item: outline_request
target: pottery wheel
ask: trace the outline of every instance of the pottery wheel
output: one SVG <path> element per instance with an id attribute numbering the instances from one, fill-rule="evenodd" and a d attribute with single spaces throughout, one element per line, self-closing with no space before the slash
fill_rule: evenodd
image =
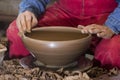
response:
<path id="1" fill-rule="evenodd" d="M 35 61 L 34 64 L 38 66 L 42 66 L 48 68 L 64 68 L 73 67 L 77 66 L 78 62 L 76 61 L 72 63 L 62 66 L 58 66 L 46 65 L 39 61 Z"/>
<path id="2" fill-rule="evenodd" d="M 83 71 L 88 69 L 92 67 L 93 65 L 92 59 L 91 61 L 89 58 L 85 57 L 81 57 L 79 61 L 76 61 L 72 63 L 62 66 L 56 66 L 46 65 L 39 61 L 34 62 L 35 64 L 35 65 L 48 68 L 63 68 L 72 70 L 76 70 Z"/>

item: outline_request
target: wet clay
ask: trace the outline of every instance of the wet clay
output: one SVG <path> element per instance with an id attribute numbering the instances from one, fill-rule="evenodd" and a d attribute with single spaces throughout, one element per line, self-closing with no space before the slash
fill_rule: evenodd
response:
<path id="1" fill-rule="evenodd" d="M 28 33 L 25 35 L 31 38 L 39 40 L 52 41 L 64 41 L 71 40 L 80 39 L 85 37 L 88 36 L 88 35 L 80 33 L 81 32 L 77 32 L 67 31 L 69 32 L 65 31 L 33 31 L 30 33 Z"/>
<path id="2" fill-rule="evenodd" d="M 22 40 L 27 49 L 35 55 L 38 61 L 42 63 L 44 65 L 48 67 L 56 68 L 65 67 L 70 67 L 72 66 L 67 66 L 70 64 L 76 62 L 76 61 L 79 57 L 80 55 L 84 53 L 85 50 L 89 47 L 91 40 L 91 35 L 86 34 L 82 34 L 80 30 L 76 28 L 64 27 L 41 27 L 43 28 L 39 28 L 33 29 L 31 33 L 26 33 L 25 36 L 22 37 Z"/>

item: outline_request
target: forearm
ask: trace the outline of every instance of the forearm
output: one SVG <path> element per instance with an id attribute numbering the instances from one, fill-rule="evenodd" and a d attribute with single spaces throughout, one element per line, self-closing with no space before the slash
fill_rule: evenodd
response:
<path id="1" fill-rule="evenodd" d="M 114 33 L 118 34 L 120 31 L 120 3 L 119 1 L 118 6 L 114 11 L 115 12 L 113 12 L 109 15 L 107 21 L 106 19 L 105 25 L 109 27 Z"/>
<path id="2" fill-rule="evenodd" d="M 44 10 L 45 12 L 46 6 L 49 2 L 51 0 L 22 0 L 22 1 L 19 6 L 19 13 L 23 12 L 27 10 L 33 12 L 37 18 L 42 12 L 43 14 Z"/>

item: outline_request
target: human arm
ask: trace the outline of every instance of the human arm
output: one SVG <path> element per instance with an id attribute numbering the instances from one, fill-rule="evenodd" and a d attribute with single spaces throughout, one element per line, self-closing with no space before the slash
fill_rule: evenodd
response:
<path id="1" fill-rule="evenodd" d="M 19 6 L 19 13 L 16 21 L 18 28 L 20 32 L 27 32 L 25 31 L 30 32 L 31 28 L 35 26 L 36 24 L 37 26 L 38 20 L 37 22 L 37 17 L 41 15 L 45 10 L 46 9 L 46 5 L 48 4 L 50 0 L 22 0 L 22 1 Z"/>
<path id="2" fill-rule="evenodd" d="M 82 33 L 85 34 L 95 34 L 99 37 L 107 39 L 110 38 L 115 34 L 111 29 L 104 25 L 92 24 L 90 25 L 88 25 L 84 27 L 85 26 L 78 25 L 78 28 L 80 28 Z"/>
<path id="3" fill-rule="evenodd" d="M 119 34 L 120 32 L 120 0 L 117 0 L 118 4 L 118 7 L 113 11 L 115 12 L 113 12 L 109 15 L 107 21 L 106 19 L 105 25 L 112 30 L 115 34 Z"/>
<path id="4" fill-rule="evenodd" d="M 115 34 L 119 34 L 120 30 L 120 0 L 117 0 L 118 4 L 117 8 L 115 8 L 115 9 L 108 17 L 104 25 L 92 24 L 85 27 L 81 30 L 83 32 L 81 33 L 86 33 L 86 34 L 90 33 L 91 34 L 95 34 L 99 37 L 106 38 L 110 38 Z"/>

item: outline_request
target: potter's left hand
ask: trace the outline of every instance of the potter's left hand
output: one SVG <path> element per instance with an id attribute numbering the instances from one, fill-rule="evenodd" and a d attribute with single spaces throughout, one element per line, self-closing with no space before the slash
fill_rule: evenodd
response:
<path id="1" fill-rule="evenodd" d="M 106 26 L 105 25 L 91 24 L 92 25 L 87 25 L 89 26 L 82 27 L 81 32 L 85 34 L 95 34 L 99 37 L 107 39 L 105 38 L 111 38 L 114 34 L 114 32 Z"/>

